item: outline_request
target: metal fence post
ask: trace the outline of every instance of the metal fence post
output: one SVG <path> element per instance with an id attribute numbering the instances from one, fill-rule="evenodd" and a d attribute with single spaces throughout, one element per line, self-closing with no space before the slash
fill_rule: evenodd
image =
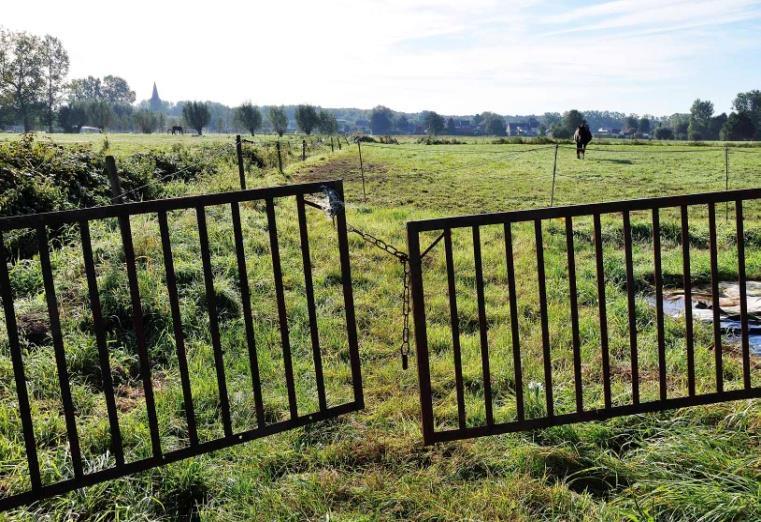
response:
<path id="1" fill-rule="evenodd" d="M 552 180 L 551 195 L 551 199 L 550 206 L 554 206 L 555 189 L 556 181 L 557 160 L 558 154 L 559 144 L 555 144 L 554 158 L 553 169 Z"/>
<path id="2" fill-rule="evenodd" d="M 729 190 L 729 148 L 725 143 L 724 149 L 725 171 L 725 190 Z M 729 212 L 728 207 L 728 201 L 725 205 L 725 220 L 729 221 L 728 220 L 728 216 Z"/>
<path id="3" fill-rule="evenodd" d="M 238 168 L 239 178 L 241 191 L 246 189 L 246 183 L 244 167 L 243 162 L 242 145 L 241 136 L 236 134 L 236 148 Z"/>

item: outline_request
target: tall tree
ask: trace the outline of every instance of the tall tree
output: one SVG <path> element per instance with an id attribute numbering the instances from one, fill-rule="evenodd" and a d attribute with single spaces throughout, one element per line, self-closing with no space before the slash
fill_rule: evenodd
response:
<path id="1" fill-rule="evenodd" d="M 68 86 L 70 100 L 94 100 L 105 101 L 113 105 L 128 105 L 134 103 L 135 99 L 135 92 L 131 90 L 127 81 L 120 77 L 112 75 L 107 75 L 101 79 L 93 76 L 72 80 Z"/>
<path id="2" fill-rule="evenodd" d="M 322 134 L 331 135 L 336 133 L 338 129 L 338 124 L 337 119 L 335 115 L 325 110 L 320 109 L 318 116 L 318 121 L 317 125 L 318 129 Z"/>
<path id="3" fill-rule="evenodd" d="M 408 119 L 405 115 L 401 115 L 396 122 L 395 127 L 398 132 L 404 134 L 409 134 L 411 131 L 411 127 L 410 123 Z"/>
<path id="4" fill-rule="evenodd" d="M 707 139 L 714 140 L 720 139 L 721 130 L 728 119 L 727 113 L 722 113 L 710 119 L 708 127 L 708 132 Z"/>
<path id="5" fill-rule="evenodd" d="M 545 112 L 542 118 L 542 122 L 546 128 L 551 128 L 561 123 L 561 115 L 556 112 Z"/>
<path id="6" fill-rule="evenodd" d="M 311 105 L 298 105 L 295 111 L 295 117 L 298 128 L 307 135 L 310 135 L 318 123 L 319 118 L 318 116 L 317 109 Z"/>
<path id="7" fill-rule="evenodd" d="M 235 116 L 236 120 L 253 136 L 257 130 L 262 126 L 262 115 L 258 108 L 249 102 L 245 102 L 237 108 L 236 107 Z"/>
<path id="8" fill-rule="evenodd" d="M 432 136 L 438 135 L 444 130 L 445 126 L 445 121 L 443 117 L 437 113 L 433 111 L 424 111 L 421 116 L 422 116 L 422 121 L 427 133 Z"/>
<path id="9" fill-rule="evenodd" d="M 714 111 L 714 107 L 712 102 L 705 100 L 696 99 L 691 107 L 688 131 L 688 140 L 699 140 L 708 139 L 708 132 L 710 121 Z"/>
<path id="10" fill-rule="evenodd" d="M 628 135 L 633 135 L 638 131 L 639 125 L 639 120 L 637 116 L 632 114 L 624 118 L 624 133 Z"/>
<path id="11" fill-rule="evenodd" d="M 49 134 L 53 132 L 53 125 L 55 118 L 55 109 L 60 100 L 64 84 L 65 79 L 69 69 L 69 58 L 67 53 L 60 40 L 47 34 L 41 41 L 42 65 L 42 72 L 45 85 L 45 95 L 46 117 Z"/>
<path id="12" fill-rule="evenodd" d="M 23 121 L 24 132 L 32 131 L 34 109 L 42 100 L 45 85 L 42 68 L 43 64 L 43 56 L 41 50 L 41 42 L 38 37 L 24 32 L 17 33 L 0 30 L 0 98 L 7 98 Z"/>
<path id="13" fill-rule="evenodd" d="M 103 100 L 95 100 L 86 102 L 86 107 L 87 119 L 89 123 L 105 131 L 111 124 L 114 117 L 114 113 L 110 104 Z"/>
<path id="14" fill-rule="evenodd" d="M 120 77 L 111 75 L 106 75 L 102 81 L 102 96 L 104 100 L 112 104 L 133 104 L 136 98 L 135 92 L 131 90 L 127 81 Z"/>
<path id="15" fill-rule="evenodd" d="M 150 134 L 156 131 L 159 125 L 159 113 L 143 109 L 133 113 L 133 121 L 137 128 L 144 134 Z"/>
<path id="16" fill-rule="evenodd" d="M 286 132 L 288 124 L 287 115 L 283 106 L 270 106 L 267 113 L 269 122 L 272 127 L 273 131 L 281 137 Z"/>
<path id="17" fill-rule="evenodd" d="M 503 117 L 493 113 L 485 113 L 481 116 L 484 116 L 484 133 L 488 135 L 502 136 L 506 136 L 506 124 Z"/>
<path id="18" fill-rule="evenodd" d="M 454 118 L 450 116 L 447 120 L 446 125 L 446 130 L 447 134 L 451 135 L 455 135 L 457 131 L 456 130 L 456 123 Z"/>
<path id="19" fill-rule="evenodd" d="M 721 130 L 720 136 L 721 140 L 734 141 L 752 140 L 758 131 L 755 127 L 750 116 L 745 112 L 732 112 Z"/>
<path id="20" fill-rule="evenodd" d="M 203 128 L 207 126 L 211 120 L 211 113 L 207 104 L 203 102 L 190 101 L 185 103 L 182 110 L 183 118 L 187 124 L 187 125 L 196 130 L 199 136 L 202 135 Z"/>
<path id="21" fill-rule="evenodd" d="M 761 90 L 753 90 L 742 93 L 738 93 L 733 103 L 733 107 L 736 112 L 744 114 L 749 118 L 756 130 L 755 139 L 761 139 Z"/>
<path id="22" fill-rule="evenodd" d="M 87 122 L 86 102 L 75 101 L 60 107 L 57 116 L 59 125 L 63 128 L 64 132 L 69 133 L 79 133 L 81 129 Z"/>
<path id="23" fill-rule="evenodd" d="M 74 79 L 69 82 L 68 87 L 70 101 L 97 100 L 103 99 L 102 79 L 91 76 L 86 77 L 87 78 Z"/>
<path id="24" fill-rule="evenodd" d="M 573 134 L 577 128 L 584 120 L 584 116 L 579 110 L 573 109 L 564 113 L 562 119 L 562 123 L 564 128 L 571 134 Z"/>
<path id="25" fill-rule="evenodd" d="M 638 132 L 641 134 L 649 134 L 651 129 L 651 122 L 649 118 L 644 116 L 639 119 L 638 124 Z"/>
<path id="26" fill-rule="evenodd" d="M 676 113 L 671 115 L 668 119 L 668 121 L 674 133 L 675 139 L 680 140 L 686 140 L 688 131 L 689 123 L 689 114 L 684 114 Z"/>
<path id="27" fill-rule="evenodd" d="M 382 106 L 376 106 L 372 111 L 370 117 L 370 126 L 371 132 L 375 135 L 386 135 L 391 133 L 393 126 L 393 113 L 389 108 Z"/>

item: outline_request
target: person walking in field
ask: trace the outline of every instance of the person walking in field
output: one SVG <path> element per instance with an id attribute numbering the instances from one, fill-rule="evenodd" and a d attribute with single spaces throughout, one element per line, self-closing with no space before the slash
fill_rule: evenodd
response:
<path id="1" fill-rule="evenodd" d="M 585 119 L 583 120 L 576 130 L 573 137 L 576 144 L 577 159 L 584 159 L 587 144 L 592 141 L 592 133 Z"/>

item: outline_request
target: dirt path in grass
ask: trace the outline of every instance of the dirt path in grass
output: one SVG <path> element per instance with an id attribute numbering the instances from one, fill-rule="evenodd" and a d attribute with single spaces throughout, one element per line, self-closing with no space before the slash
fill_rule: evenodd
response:
<path id="1" fill-rule="evenodd" d="M 305 166 L 294 173 L 293 179 L 297 182 L 311 182 L 340 179 L 346 182 L 354 182 L 361 183 L 362 180 L 360 167 L 356 158 L 348 158 L 344 157 L 331 160 L 321 164 Z M 364 167 L 365 179 L 372 178 L 375 183 L 385 183 L 388 179 L 388 169 L 385 165 L 378 163 L 365 163 Z"/>

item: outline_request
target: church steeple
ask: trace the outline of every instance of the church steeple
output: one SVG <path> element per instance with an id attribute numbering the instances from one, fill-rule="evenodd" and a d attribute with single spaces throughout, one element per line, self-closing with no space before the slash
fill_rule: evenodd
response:
<path id="1" fill-rule="evenodd" d="M 153 112 L 160 112 L 162 108 L 163 103 L 158 94 L 156 83 L 154 82 L 153 86 L 152 95 L 150 101 L 150 107 Z"/>

